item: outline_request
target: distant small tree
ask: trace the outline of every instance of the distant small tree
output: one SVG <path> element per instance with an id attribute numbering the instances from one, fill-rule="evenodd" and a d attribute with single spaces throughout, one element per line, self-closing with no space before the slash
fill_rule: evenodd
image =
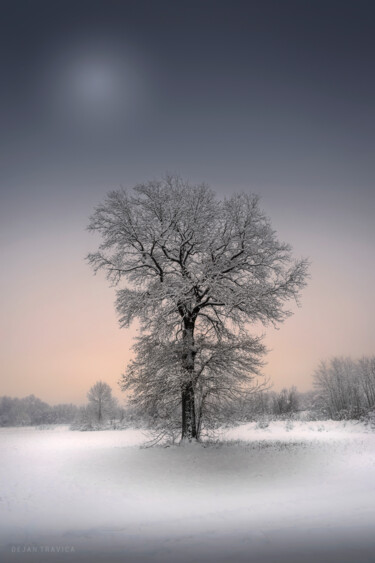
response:
<path id="1" fill-rule="evenodd" d="M 93 385 L 87 394 L 87 397 L 89 401 L 89 406 L 90 410 L 98 423 L 102 423 L 105 419 L 111 416 L 116 407 L 116 402 L 112 395 L 112 391 L 110 386 L 106 383 L 101 381 L 99 381 Z"/>
<path id="2" fill-rule="evenodd" d="M 290 414 L 297 412 L 299 407 L 299 399 L 297 390 L 295 386 L 294 386 L 289 389 L 285 388 L 280 392 L 274 396 L 273 401 L 273 414 L 279 415 Z"/>
<path id="3" fill-rule="evenodd" d="M 44 424 L 49 422 L 50 406 L 46 403 L 33 395 L 30 395 L 23 399 L 26 411 L 30 418 L 31 424 Z"/>

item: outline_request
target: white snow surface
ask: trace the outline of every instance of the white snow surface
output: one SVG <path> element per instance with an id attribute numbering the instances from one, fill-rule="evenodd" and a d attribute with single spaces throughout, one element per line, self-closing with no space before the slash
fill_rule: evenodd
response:
<path id="1" fill-rule="evenodd" d="M 67 427 L 54 427 L 50 429 L 20 428 L 0 428 L 0 554 L 5 560 L 36 563 L 54 561 L 77 562 L 209 562 L 311 562 L 369 563 L 375 561 L 375 433 L 360 423 L 324 421 L 320 422 L 271 422 L 268 428 L 260 429 L 253 423 L 221 431 L 218 443 L 189 444 L 182 446 L 141 448 L 148 436 L 139 430 L 121 430 L 89 432 L 70 431 Z"/>

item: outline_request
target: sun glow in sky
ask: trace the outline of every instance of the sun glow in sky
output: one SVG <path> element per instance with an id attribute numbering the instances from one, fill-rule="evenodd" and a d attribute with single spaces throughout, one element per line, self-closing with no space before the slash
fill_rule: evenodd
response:
<path id="1" fill-rule="evenodd" d="M 312 373 L 320 360 L 336 355 L 374 355 L 375 222 L 374 123 L 375 80 L 372 70 L 375 47 L 370 4 L 338 2 L 319 3 L 277 2 L 215 5 L 215 11 L 194 2 L 185 9 L 172 3 L 92 1 L 88 12 L 84 4 L 39 2 L 5 3 L 0 32 L 2 89 L 0 94 L 1 198 L 0 359 L 1 395 L 23 396 L 32 393 L 52 403 L 67 401 L 84 403 L 87 389 L 100 378 L 109 383 L 120 398 L 116 383 L 129 360 L 136 327 L 120 331 L 114 309 L 115 292 L 102 275 L 93 276 L 84 258 L 99 242 L 85 230 L 89 216 L 108 191 L 176 172 L 193 182 L 206 182 L 222 197 L 238 191 L 259 192 L 262 204 L 280 238 L 293 246 L 295 256 L 311 258 L 311 279 L 301 298 L 302 307 L 277 330 L 264 328 L 269 349 L 265 371 L 277 389 L 295 384 L 302 391 L 312 386 Z"/>

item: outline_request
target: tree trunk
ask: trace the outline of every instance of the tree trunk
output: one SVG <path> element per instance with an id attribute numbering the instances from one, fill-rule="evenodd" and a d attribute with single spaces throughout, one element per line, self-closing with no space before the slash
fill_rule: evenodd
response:
<path id="1" fill-rule="evenodd" d="M 203 393 L 200 400 L 199 404 L 198 411 L 196 418 L 197 435 L 197 439 L 199 440 L 201 431 L 202 424 L 202 420 L 204 408 L 204 404 L 207 394 L 208 393 Z"/>
<path id="2" fill-rule="evenodd" d="M 192 381 L 183 386 L 182 393 L 182 433 L 181 438 L 182 440 L 186 439 L 191 442 L 193 439 L 197 439 L 196 421 L 195 414 L 195 404 L 194 391 Z"/>
<path id="3" fill-rule="evenodd" d="M 181 391 L 182 395 L 182 429 L 181 440 L 186 440 L 191 441 L 197 439 L 196 419 L 195 410 L 194 377 L 194 366 L 196 351 L 195 352 L 194 333 L 195 320 L 188 318 L 184 320 L 183 341 L 183 348 L 182 363 L 186 377 L 186 381 L 183 383 Z"/>

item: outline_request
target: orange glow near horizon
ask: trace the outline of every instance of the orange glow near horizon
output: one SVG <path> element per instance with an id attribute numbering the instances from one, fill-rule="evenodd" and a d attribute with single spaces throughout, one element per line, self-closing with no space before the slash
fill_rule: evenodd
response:
<path id="1" fill-rule="evenodd" d="M 63 402 L 85 403 L 87 390 L 99 379 L 107 382 L 121 401 L 125 398 L 117 383 L 132 354 L 131 348 L 136 334 L 136 326 L 126 329 L 119 329 L 113 303 L 116 292 L 100 274 L 94 277 L 83 259 L 83 247 L 62 249 L 57 261 L 54 257 L 56 250 L 51 251 L 47 239 L 27 242 L 27 261 L 18 264 L 16 248 L 12 249 L 13 263 L 11 279 L 3 279 L 3 295 L 7 292 L 2 318 L 3 348 L 1 369 L 3 373 L 1 395 L 22 396 L 33 394 L 52 404 Z M 271 380 L 276 390 L 294 385 L 302 391 L 312 388 L 312 374 L 320 360 L 335 355 L 351 355 L 356 357 L 372 353 L 373 327 L 362 325 L 367 315 L 367 292 L 365 287 L 369 280 L 362 280 L 363 291 L 357 291 L 356 296 L 349 299 L 351 280 L 342 281 L 339 288 L 340 270 L 318 267 L 312 264 L 310 285 L 303 291 L 301 308 L 294 307 L 294 314 L 276 330 L 272 328 L 265 329 L 265 343 L 269 349 L 264 372 Z M 39 265 L 34 267 L 35 259 Z"/>

